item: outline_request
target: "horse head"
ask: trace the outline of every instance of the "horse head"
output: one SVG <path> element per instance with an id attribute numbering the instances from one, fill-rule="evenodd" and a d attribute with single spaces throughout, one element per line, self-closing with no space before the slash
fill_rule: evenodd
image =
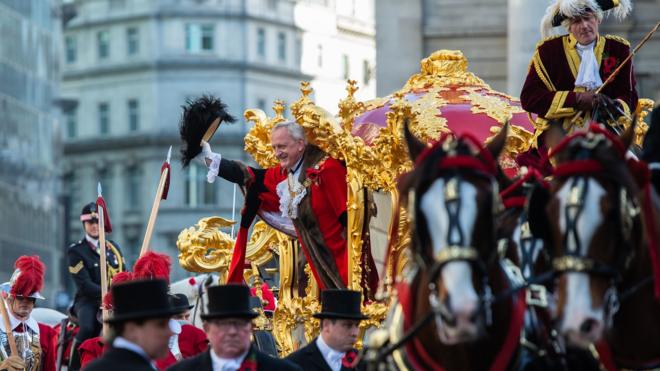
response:
<path id="1" fill-rule="evenodd" d="M 611 324 L 618 307 L 617 291 L 633 256 L 637 253 L 642 243 L 642 228 L 637 198 L 638 189 L 626 161 L 626 153 L 632 141 L 634 130 L 633 124 L 619 138 L 597 125 L 592 125 L 588 131 L 579 132 L 567 137 L 551 151 L 550 156 L 555 162 L 554 177 L 549 193 L 541 196 L 531 195 L 529 208 L 537 210 L 530 223 L 544 236 L 546 245 L 552 256 L 552 267 L 555 273 L 555 293 L 557 297 L 557 308 L 554 314 L 560 332 L 573 346 L 586 347 L 600 340 Z"/>
<path id="2" fill-rule="evenodd" d="M 415 163 L 414 169 L 403 177 L 399 184 L 403 204 L 408 206 L 413 235 L 413 249 L 421 269 L 426 272 L 428 296 L 424 304 L 434 312 L 439 339 L 446 344 L 455 344 L 475 340 L 481 335 L 491 319 L 490 307 L 491 291 L 488 281 L 487 266 L 495 256 L 495 235 L 494 216 L 500 204 L 496 179 L 497 169 L 496 159 L 504 146 L 508 127 L 504 126 L 498 135 L 485 147 L 469 135 L 445 136 L 429 148 L 413 136 L 406 124 L 405 135 L 411 158 Z"/>

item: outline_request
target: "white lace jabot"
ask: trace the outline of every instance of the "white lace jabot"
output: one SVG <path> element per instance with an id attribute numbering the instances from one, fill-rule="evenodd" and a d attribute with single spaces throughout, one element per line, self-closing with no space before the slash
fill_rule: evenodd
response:
<path id="1" fill-rule="evenodd" d="M 599 73 L 599 67 L 594 52 L 595 41 L 587 45 L 582 45 L 576 42 L 576 49 L 581 58 L 579 69 L 576 79 L 575 84 L 576 87 L 584 87 L 587 91 L 592 91 L 600 87 L 603 83 Z"/>

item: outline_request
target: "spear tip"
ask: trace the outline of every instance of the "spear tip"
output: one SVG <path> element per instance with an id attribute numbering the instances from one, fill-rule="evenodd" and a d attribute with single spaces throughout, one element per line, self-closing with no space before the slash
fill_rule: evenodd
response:
<path id="1" fill-rule="evenodd" d="M 171 159 L 172 147 L 171 145 L 170 145 L 167 156 L 167 163 L 169 164 Z"/>
<path id="2" fill-rule="evenodd" d="M 97 193 L 100 198 L 102 195 L 102 187 L 100 182 L 98 182 L 97 185 Z"/>

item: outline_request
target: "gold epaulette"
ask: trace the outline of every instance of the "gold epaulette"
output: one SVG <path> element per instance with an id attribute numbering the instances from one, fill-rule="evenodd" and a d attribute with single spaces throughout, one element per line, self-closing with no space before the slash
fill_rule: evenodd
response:
<path id="1" fill-rule="evenodd" d="M 538 49 L 541 45 L 548 41 L 552 40 L 566 36 L 567 35 L 553 35 L 555 36 L 550 36 L 543 39 L 536 44 L 536 48 Z"/>
<path id="2" fill-rule="evenodd" d="M 605 38 L 619 42 L 629 47 L 630 47 L 630 45 L 629 41 L 622 37 L 615 35 L 608 35 L 610 34 L 606 35 L 605 34 Z"/>

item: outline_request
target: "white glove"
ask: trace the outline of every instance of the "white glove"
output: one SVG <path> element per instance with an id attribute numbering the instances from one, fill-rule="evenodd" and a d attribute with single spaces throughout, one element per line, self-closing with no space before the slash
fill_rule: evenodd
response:
<path id="1" fill-rule="evenodd" d="M 201 141 L 202 147 L 202 153 L 198 156 L 204 165 L 204 166 L 208 167 L 207 180 L 209 183 L 213 183 L 219 172 L 219 168 L 221 160 L 221 154 L 213 152 L 209 143 L 205 141 Z"/>

